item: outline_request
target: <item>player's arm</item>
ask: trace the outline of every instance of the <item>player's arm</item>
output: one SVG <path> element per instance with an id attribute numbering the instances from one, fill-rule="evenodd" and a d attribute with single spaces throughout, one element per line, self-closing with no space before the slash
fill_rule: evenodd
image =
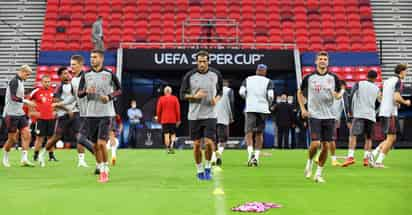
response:
<path id="1" fill-rule="evenodd" d="M 239 91 L 239 95 L 243 98 L 245 99 L 246 98 L 247 90 L 247 83 L 246 78 L 242 83 L 240 88 Z"/>
<path id="2" fill-rule="evenodd" d="M 274 86 L 272 80 L 269 80 L 269 82 L 267 88 L 267 99 L 270 105 L 273 101 L 274 99 Z"/>
<path id="3" fill-rule="evenodd" d="M 309 114 L 305 106 L 305 103 L 306 99 L 303 92 L 308 89 L 308 79 L 310 75 L 307 75 L 302 81 L 300 86 L 297 92 L 297 98 L 298 102 L 301 112 L 303 118 L 305 118 L 309 116 Z"/>
<path id="4" fill-rule="evenodd" d="M 401 90 L 401 82 L 399 79 L 395 86 L 394 99 L 396 103 L 402 104 L 408 106 L 412 105 L 411 104 L 410 100 L 406 100 L 402 97 L 400 92 Z"/>
<path id="5" fill-rule="evenodd" d="M 350 104 L 347 104 L 347 108 L 349 115 L 352 115 L 353 111 L 353 99 L 359 88 L 359 82 L 357 83 L 353 86 L 349 96 L 349 99 L 348 103 Z"/>
<path id="6" fill-rule="evenodd" d="M 229 96 L 230 112 L 230 122 L 233 122 L 234 120 L 234 110 L 235 106 L 234 101 L 235 100 L 234 97 L 234 93 L 232 89 L 231 88 L 229 92 Z"/>
<path id="7" fill-rule="evenodd" d="M 335 90 L 333 91 L 333 95 L 336 100 L 337 98 L 337 100 L 342 98 L 342 97 L 345 92 L 345 87 L 341 82 L 336 75 L 334 75 L 335 83 Z"/>
<path id="8" fill-rule="evenodd" d="M 179 95 L 180 93 L 180 98 L 181 100 L 185 100 L 191 102 L 198 102 L 204 97 L 207 95 L 203 90 L 198 90 L 194 95 L 191 91 L 190 86 L 190 78 L 193 73 L 194 72 L 189 72 L 183 77 Z"/>
<path id="9" fill-rule="evenodd" d="M 84 76 L 86 75 L 82 74 L 80 80 L 78 90 L 78 95 L 76 95 L 80 98 L 84 98 L 83 97 L 87 96 L 86 85 L 85 79 Z"/>
<path id="10" fill-rule="evenodd" d="M 221 72 L 215 71 L 216 75 L 217 73 L 218 79 L 216 85 L 216 96 L 212 98 L 211 104 L 214 106 L 215 105 L 216 105 L 219 100 L 220 100 L 223 93 L 223 79 L 220 73 Z"/>

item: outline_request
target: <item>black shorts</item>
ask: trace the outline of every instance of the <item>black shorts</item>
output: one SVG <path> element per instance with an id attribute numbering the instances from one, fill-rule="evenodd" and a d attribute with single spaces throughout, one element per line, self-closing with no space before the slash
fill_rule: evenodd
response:
<path id="1" fill-rule="evenodd" d="M 214 142 L 216 139 L 216 127 L 217 119 L 203 119 L 199 120 L 189 120 L 190 136 L 192 140 L 198 140 L 202 138 L 208 138 L 213 140 Z"/>
<path id="2" fill-rule="evenodd" d="M 265 127 L 265 122 L 267 118 L 268 115 L 263 113 L 261 113 L 247 112 L 245 116 L 245 133 L 252 132 L 263 132 Z"/>
<path id="3" fill-rule="evenodd" d="M 397 116 L 392 116 L 390 117 L 383 117 L 382 120 L 382 126 L 384 134 L 389 134 L 396 135 L 398 131 L 399 126 L 399 122 Z"/>
<path id="4" fill-rule="evenodd" d="M 37 136 L 42 137 L 49 137 L 53 136 L 55 127 L 55 123 L 56 121 L 57 120 L 53 119 L 48 120 L 38 119 L 36 123 L 36 128 L 35 128 Z"/>
<path id="5" fill-rule="evenodd" d="M 370 139 L 372 136 L 373 129 L 374 123 L 373 121 L 367 119 L 355 118 L 352 121 L 352 126 L 351 133 L 355 136 L 365 135 L 366 137 L 366 138 Z"/>
<path id="6" fill-rule="evenodd" d="M 8 133 L 14 133 L 18 130 L 21 130 L 29 126 L 28 121 L 28 120 L 26 116 L 14 116 L 6 115 L 5 120 L 6 126 L 8 130 Z"/>
<path id="7" fill-rule="evenodd" d="M 309 127 L 312 141 L 320 141 L 324 142 L 328 141 L 332 141 L 334 140 L 335 126 L 335 119 L 320 119 L 310 118 L 309 121 Z"/>
<path id="8" fill-rule="evenodd" d="M 227 125 L 221 124 L 217 124 L 217 143 L 223 143 L 227 142 L 229 135 L 229 126 Z"/>
<path id="9" fill-rule="evenodd" d="M 73 117 L 71 117 L 67 114 L 58 118 L 56 122 L 55 129 L 55 134 L 59 136 L 63 136 L 65 134 L 71 134 L 76 135 L 80 132 L 80 128 L 81 124 L 80 117 L 78 113 L 73 113 Z"/>
<path id="10" fill-rule="evenodd" d="M 99 140 L 103 140 L 107 141 L 109 138 L 109 133 L 112 127 L 112 122 L 113 118 L 111 117 L 88 117 L 86 121 L 88 122 L 86 123 L 87 129 L 87 134 L 88 139 L 94 143 L 96 143 L 98 139 Z"/>
<path id="11" fill-rule="evenodd" d="M 166 123 L 168 124 L 162 124 L 162 128 L 163 134 L 167 133 L 172 134 L 176 134 L 176 124 Z"/>

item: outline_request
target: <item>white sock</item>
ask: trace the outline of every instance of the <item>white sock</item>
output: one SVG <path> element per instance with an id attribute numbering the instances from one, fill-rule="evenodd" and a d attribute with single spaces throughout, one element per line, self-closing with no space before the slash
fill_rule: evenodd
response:
<path id="1" fill-rule="evenodd" d="M 248 155 L 248 159 L 249 161 L 252 157 L 253 153 L 253 146 L 248 146 L 247 149 Z"/>
<path id="2" fill-rule="evenodd" d="M 200 164 L 196 164 L 197 172 L 200 173 L 204 172 L 202 163 L 198 163 Z"/>
<path id="3" fill-rule="evenodd" d="M 102 163 L 100 163 L 99 162 L 98 167 L 101 173 L 105 171 L 104 165 L 103 161 Z"/>
<path id="4" fill-rule="evenodd" d="M 104 164 L 104 172 L 108 173 L 109 171 L 109 163 L 108 162 L 104 162 L 103 166 Z"/>
<path id="5" fill-rule="evenodd" d="M 306 170 L 311 170 L 312 168 L 313 161 L 309 159 L 308 158 L 306 166 Z"/>
<path id="6" fill-rule="evenodd" d="M 382 152 L 380 152 L 380 153 L 377 160 L 376 159 L 376 163 L 381 163 L 379 164 L 383 163 L 384 157 L 385 159 L 385 154 Z"/>
<path id="7" fill-rule="evenodd" d="M 259 160 L 260 152 L 260 150 L 255 150 L 255 156 L 256 160 Z"/>
<path id="8" fill-rule="evenodd" d="M 213 152 L 212 155 L 211 161 L 215 162 L 217 158 L 216 157 L 216 152 Z"/>
<path id="9" fill-rule="evenodd" d="M 355 150 L 351 149 L 349 149 L 348 152 L 348 158 L 354 158 L 354 156 Z"/>
<path id="10" fill-rule="evenodd" d="M 368 156 L 368 155 L 370 152 L 365 150 L 364 153 L 364 158 L 365 160 Z"/>
<path id="11" fill-rule="evenodd" d="M 9 152 L 8 152 L 5 150 L 3 150 L 3 160 L 7 160 L 8 162 L 9 158 Z"/>
<path id="12" fill-rule="evenodd" d="M 223 146 L 219 146 L 218 148 L 218 152 L 222 155 L 223 154 L 224 148 Z"/>
<path id="13" fill-rule="evenodd" d="M 83 153 L 79 153 L 78 156 L 79 162 L 81 162 L 85 160 L 85 154 Z"/>
<path id="14" fill-rule="evenodd" d="M 380 150 L 380 147 L 379 146 L 377 147 L 372 151 L 372 155 L 375 157 L 379 154 Z"/>
<path id="15" fill-rule="evenodd" d="M 115 158 L 117 155 L 116 156 L 117 148 L 119 145 L 119 141 L 116 139 L 114 140 L 115 144 L 116 145 L 112 146 L 112 158 Z"/>
<path id="16" fill-rule="evenodd" d="M 28 161 L 28 154 L 27 150 L 22 150 L 22 161 Z"/>
<path id="17" fill-rule="evenodd" d="M 332 161 L 336 161 L 337 160 L 336 155 L 332 155 L 334 156 L 331 156 Z"/>
<path id="18" fill-rule="evenodd" d="M 211 167 L 211 161 L 205 160 L 205 167 L 206 169 L 210 169 Z"/>
<path id="19" fill-rule="evenodd" d="M 322 174 L 323 167 L 319 166 L 318 165 L 315 175 L 317 176 L 321 176 Z"/>

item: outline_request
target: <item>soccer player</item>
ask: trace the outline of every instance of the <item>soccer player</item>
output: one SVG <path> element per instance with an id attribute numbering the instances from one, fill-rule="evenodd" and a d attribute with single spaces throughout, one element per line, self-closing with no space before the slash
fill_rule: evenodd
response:
<path id="1" fill-rule="evenodd" d="M 209 58 L 209 54 L 205 51 L 199 51 L 196 56 L 197 67 L 186 73 L 182 81 L 180 92 L 180 96 L 182 100 L 187 100 L 189 103 L 188 117 L 190 130 L 190 136 L 193 141 L 194 157 L 197 169 L 197 178 L 200 180 L 212 180 L 211 169 L 211 160 L 216 133 L 216 128 L 217 116 L 215 106 L 222 94 L 223 81 L 220 72 L 208 66 Z M 201 140 L 203 137 L 205 145 L 205 166 L 203 167 L 202 161 Z"/>
<path id="2" fill-rule="evenodd" d="M 258 166 L 259 161 L 260 151 L 263 145 L 263 134 L 265 126 L 265 120 L 270 112 L 269 108 L 271 103 L 273 102 L 274 96 L 273 83 L 269 78 L 265 77 L 267 74 L 267 66 L 263 64 L 258 64 L 256 74 L 248 77 L 243 81 L 238 93 L 246 100 L 245 115 L 245 130 L 247 147 L 248 157 L 248 166 Z M 253 146 L 255 141 L 255 149 Z M 254 134 L 255 138 L 253 139 Z"/>
<path id="3" fill-rule="evenodd" d="M 368 166 L 368 156 L 371 150 L 372 146 L 372 133 L 374 124 L 376 121 L 375 104 L 377 100 L 380 100 L 380 92 L 378 87 L 374 83 L 377 77 L 377 72 L 372 70 L 367 73 L 368 80 L 360 81 L 353 86 L 352 89 L 349 103 L 351 104 L 349 111 L 353 117 L 351 132 L 355 137 L 354 141 L 349 143 L 349 148 L 347 157 L 345 161 L 342 166 L 346 167 L 355 163 L 354 155 L 356 147 L 357 141 L 356 137 L 362 135 L 365 137 L 363 164 L 364 166 Z"/>
<path id="4" fill-rule="evenodd" d="M 398 64 L 395 68 L 395 72 L 396 76 L 391 77 L 384 81 L 383 86 L 383 96 L 382 101 L 380 107 L 379 116 L 383 118 L 383 129 L 386 136 L 385 140 L 379 144 L 379 146 L 372 152 L 372 156 L 369 156 L 369 161 L 373 167 L 380 168 L 384 168 L 383 162 L 389 151 L 396 140 L 396 136 L 398 129 L 398 120 L 397 118 L 399 105 L 411 106 L 411 100 L 405 100 L 401 95 L 403 87 L 402 80 L 406 77 L 408 70 L 407 64 Z M 377 156 L 376 164 L 374 161 L 374 158 Z"/>
<path id="5" fill-rule="evenodd" d="M 105 183 L 109 181 L 109 171 L 108 156 L 106 144 L 109 138 L 109 134 L 113 117 L 116 115 L 113 100 L 117 98 L 121 93 L 121 88 L 120 83 L 115 74 L 103 67 L 104 56 L 104 52 L 100 50 L 93 50 L 91 53 L 91 70 L 83 75 L 81 78 L 79 86 L 78 95 L 80 98 L 87 97 L 87 110 L 86 110 L 88 134 L 88 139 L 94 143 L 95 143 L 95 150 L 96 159 L 100 172 L 98 182 Z"/>
<path id="6" fill-rule="evenodd" d="M 216 105 L 217 119 L 217 147 L 215 147 L 212 156 L 212 164 L 216 164 L 218 166 L 222 166 L 222 157 L 225 145 L 228 139 L 229 135 L 229 124 L 234 121 L 233 113 L 234 103 L 234 95 L 233 90 L 229 87 L 229 83 L 226 79 L 223 82 L 223 89 L 222 96 Z"/>
<path id="7" fill-rule="evenodd" d="M 54 90 L 51 86 L 51 79 L 49 75 L 44 75 L 41 79 L 41 87 L 36 89 L 31 92 L 29 99 L 35 102 L 36 106 L 35 111 L 39 113 L 39 115 L 36 120 L 36 125 L 35 127 L 37 135 L 36 136 L 34 154 L 33 160 L 36 161 L 38 160 L 39 152 L 45 140 L 49 140 L 53 136 L 55 124 L 55 114 L 54 109 L 52 105 L 54 96 Z M 57 161 L 52 148 L 49 152 L 49 161 Z"/>
<path id="8" fill-rule="evenodd" d="M 32 74 L 32 69 L 27 65 L 22 65 L 16 75 L 9 82 L 6 91 L 4 113 L 3 112 L 6 125 L 8 132 L 8 138 L 6 142 L 3 147 L 4 152 L 3 157 L 2 164 L 6 167 L 10 167 L 9 158 L 9 153 L 12 146 L 17 143 L 17 139 L 18 137 L 17 132 L 19 131 L 21 136 L 22 146 L 22 151 L 21 166 L 35 166 L 28 160 L 28 155 L 29 145 L 31 140 L 31 136 L 28 125 L 28 120 L 23 109 L 23 105 L 25 104 L 34 108 L 36 104 L 30 100 L 24 99 L 24 81 Z"/>
<path id="9" fill-rule="evenodd" d="M 84 58 L 80 55 L 74 55 L 71 57 L 70 64 L 71 68 L 73 77 L 71 81 L 71 84 L 73 88 L 74 97 L 76 98 L 76 105 L 73 110 L 75 123 L 76 125 L 80 126 L 79 131 L 76 135 L 77 148 L 78 152 L 78 167 L 88 167 L 88 166 L 85 160 L 85 148 L 94 154 L 93 144 L 87 139 L 87 134 L 85 122 L 86 118 L 87 102 L 86 98 L 79 98 L 78 93 L 79 86 L 80 80 L 84 73 L 82 70 L 84 63 Z"/>
<path id="10" fill-rule="evenodd" d="M 61 83 L 59 87 L 58 86 L 54 95 L 54 102 L 51 106 L 56 109 L 57 117 L 56 125 L 55 127 L 53 136 L 48 140 L 45 146 L 41 151 L 39 155 L 39 162 L 41 167 L 45 166 L 44 154 L 52 148 L 54 147 L 57 142 L 62 138 L 65 131 L 69 130 L 73 130 L 73 134 L 78 134 L 79 126 L 74 119 L 73 112 L 74 107 L 76 103 L 73 88 L 70 82 L 71 75 L 69 71 L 66 67 L 61 67 L 56 71 L 61 80 Z"/>
<path id="11" fill-rule="evenodd" d="M 328 146 L 333 139 L 335 126 L 335 117 L 333 113 L 332 106 L 335 99 L 340 99 L 344 92 L 337 75 L 328 72 L 328 66 L 329 58 L 327 52 L 322 51 L 317 54 L 315 62 L 316 66 L 316 71 L 306 76 L 303 80 L 298 91 L 298 102 L 304 118 L 309 118 L 309 126 L 311 133 L 311 144 L 309 150 L 307 163 L 305 170 L 305 177 L 310 178 L 312 174 L 313 159 L 320 144 L 322 146 L 321 153 L 319 157 L 319 161 L 316 173 L 314 177 L 315 182 L 324 183 L 325 181 L 322 176 L 323 167 L 327 159 Z M 308 110 L 305 106 L 305 99 L 308 103 Z"/>
<path id="12" fill-rule="evenodd" d="M 181 121 L 180 110 L 180 104 L 177 97 L 172 94 L 172 89 L 169 85 L 164 88 L 164 96 L 160 97 L 157 103 L 156 112 L 156 120 L 162 124 L 162 128 L 163 132 L 165 146 L 168 154 L 174 154 L 173 148 L 176 138 L 176 128 L 180 125 Z"/>
<path id="13" fill-rule="evenodd" d="M 109 134 L 109 140 L 107 144 L 107 149 L 111 149 L 111 162 L 112 166 L 115 166 L 117 158 L 117 150 L 119 146 L 119 142 L 118 138 L 119 138 L 123 129 L 123 124 L 121 118 L 119 114 L 115 114 L 117 115 L 114 117 L 111 130 Z"/>

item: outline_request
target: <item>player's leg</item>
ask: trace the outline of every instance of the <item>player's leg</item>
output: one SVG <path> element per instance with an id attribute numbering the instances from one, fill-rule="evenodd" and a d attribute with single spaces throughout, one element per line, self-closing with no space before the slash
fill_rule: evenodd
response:
<path id="1" fill-rule="evenodd" d="M 210 180 L 212 176 L 211 173 L 211 162 L 212 154 L 215 148 L 216 134 L 217 120 L 215 119 L 208 119 L 203 121 L 204 125 L 203 126 L 205 130 L 204 129 L 205 151 L 205 175 L 204 175 L 206 180 Z"/>
<path id="2" fill-rule="evenodd" d="M 330 142 L 332 142 L 334 138 L 333 139 L 335 127 L 335 120 L 331 119 L 323 119 L 325 120 L 321 120 L 321 132 L 320 141 L 322 148 L 320 153 L 318 166 L 314 177 L 315 182 L 322 183 L 326 182 L 325 181 L 322 176 L 323 169 L 327 159 L 328 150 Z"/>
<path id="3" fill-rule="evenodd" d="M 364 148 L 363 165 L 366 166 L 364 167 L 369 166 L 369 157 L 371 157 L 372 141 L 372 134 L 373 130 L 374 122 L 366 119 L 365 124 L 364 134 L 365 140 Z"/>
<path id="4" fill-rule="evenodd" d="M 382 142 L 378 148 L 377 153 L 379 150 L 378 157 L 376 161 L 376 162 L 373 166 L 380 168 L 384 168 L 383 161 L 391 148 L 396 141 L 397 127 L 397 120 L 395 116 L 392 116 L 388 118 L 384 118 L 384 133 L 386 134 L 386 138 L 383 144 Z"/>
<path id="5" fill-rule="evenodd" d="M 260 155 L 261 150 L 263 147 L 263 134 L 265 127 L 266 114 L 257 114 L 256 123 L 255 143 L 255 155 L 253 160 L 253 164 L 254 166 L 258 166 Z"/>
<path id="6" fill-rule="evenodd" d="M 99 119 L 98 128 L 98 132 L 97 147 L 101 154 L 102 161 L 100 164 L 100 175 L 99 182 L 104 182 L 102 183 L 108 182 L 109 178 L 109 172 L 108 153 L 106 145 L 106 144 L 109 139 L 109 133 L 111 129 L 112 118 L 110 117 L 103 117 Z"/>
<path id="7" fill-rule="evenodd" d="M 119 142 L 117 138 L 116 139 L 116 135 L 115 131 L 111 130 L 109 134 L 109 147 L 111 150 L 111 163 L 113 167 L 116 163 L 117 157 L 117 149 L 119 145 Z"/>
<path id="8" fill-rule="evenodd" d="M 254 149 L 253 145 L 254 145 L 253 137 L 253 133 L 255 129 L 256 125 L 256 114 L 254 113 L 246 113 L 245 116 L 245 138 L 247 146 L 248 158 L 248 166 L 252 166 L 252 161 L 254 154 Z"/>
<path id="9" fill-rule="evenodd" d="M 330 153 L 331 154 L 332 166 L 341 166 L 341 162 L 340 164 L 337 160 L 336 153 L 336 142 L 338 139 L 338 130 L 340 126 L 340 120 L 335 120 L 335 126 L 333 140 L 329 145 Z"/>
<path id="10" fill-rule="evenodd" d="M 27 166 L 32 167 L 35 165 L 29 161 L 28 156 L 28 152 L 30 148 L 31 137 L 31 133 L 29 128 L 28 119 L 24 116 L 18 118 L 18 128 L 21 134 L 22 153 L 21 164 L 23 166 Z"/>
<path id="11" fill-rule="evenodd" d="M 45 165 L 45 155 L 46 151 L 50 151 L 62 137 L 65 130 L 66 130 L 67 126 L 69 123 L 69 117 L 67 116 L 61 116 L 63 117 L 59 117 L 56 122 L 53 136 L 47 140 L 47 142 L 45 146 L 41 151 L 39 155 L 39 162 L 42 167 L 46 166 Z"/>
<path id="12" fill-rule="evenodd" d="M 255 134 L 255 152 L 254 156 L 253 163 L 254 166 L 258 166 L 260 158 L 260 154 L 261 150 L 263 147 L 263 131 L 259 129 Z"/>
<path id="13" fill-rule="evenodd" d="M 313 118 L 308 120 L 308 127 L 310 131 L 310 135 L 311 141 L 308 151 L 308 158 L 305 169 L 304 174 L 306 178 L 310 178 L 312 174 L 313 160 L 315 157 L 317 153 L 318 147 L 320 146 L 321 126 L 320 122 L 322 122 L 318 119 L 313 119 Z"/>
<path id="14" fill-rule="evenodd" d="M 42 145 L 45 140 L 45 137 L 41 136 L 39 136 L 40 134 L 36 136 L 34 151 L 34 155 L 33 160 L 36 161 L 38 160 L 39 153 L 41 148 L 42 148 Z"/>
<path id="15" fill-rule="evenodd" d="M 193 141 L 193 151 L 194 159 L 197 171 L 197 177 L 200 181 L 204 179 L 204 170 L 202 161 L 201 142 L 201 134 L 202 130 L 201 127 L 200 120 L 189 120 L 189 128 L 191 140 Z"/>
<path id="16" fill-rule="evenodd" d="M 355 163 L 355 151 L 357 143 L 357 136 L 363 134 L 364 130 L 364 125 L 365 127 L 364 120 L 362 119 L 354 118 L 351 123 L 349 133 L 349 137 L 348 152 L 347 157 L 342 165 L 344 167 L 346 167 Z"/>
<path id="17" fill-rule="evenodd" d="M 8 137 L 8 138 L 3 147 L 3 156 L 2 163 L 4 167 L 10 167 L 9 158 L 9 154 L 10 150 L 12 147 L 17 141 L 17 131 L 9 130 Z"/>
<path id="18" fill-rule="evenodd" d="M 217 157 L 216 164 L 219 166 L 223 165 L 222 164 L 222 158 L 225 146 L 229 136 L 229 126 L 227 125 L 222 125 L 222 129 L 217 146 L 217 150 L 216 151 Z"/>
<path id="19" fill-rule="evenodd" d="M 164 142 L 167 153 L 171 152 L 170 151 L 170 147 L 169 149 L 170 145 L 170 133 L 166 132 L 168 133 L 165 132 L 163 136 L 164 136 Z"/>
<path id="20" fill-rule="evenodd" d="M 170 145 L 169 147 L 172 153 L 174 152 L 174 147 L 176 139 L 176 132 L 177 131 L 173 130 L 170 135 Z"/>

